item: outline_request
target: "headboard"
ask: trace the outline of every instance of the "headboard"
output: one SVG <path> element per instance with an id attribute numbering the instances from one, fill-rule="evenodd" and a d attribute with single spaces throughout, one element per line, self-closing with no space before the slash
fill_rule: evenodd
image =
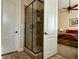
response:
<path id="1" fill-rule="evenodd" d="M 78 34 L 78 30 L 66 30 L 67 34 L 68 33 Z"/>

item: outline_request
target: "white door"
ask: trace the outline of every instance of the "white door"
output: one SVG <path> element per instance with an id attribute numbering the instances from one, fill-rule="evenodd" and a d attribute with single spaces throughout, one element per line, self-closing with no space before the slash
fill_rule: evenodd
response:
<path id="1" fill-rule="evenodd" d="M 16 43 L 19 43 L 15 41 L 17 41 L 17 32 L 18 34 L 17 29 L 17 24 L 16 13 L 17 15 L 16 8 L 17 10 L 16 6 L 17 8 L 16 4 L 16 0 L 2 0 L 2 18 L 1 22 L 2 20 L 1 27 L 2 27 L 1 30 L 2 30 L 1 35 L 1 53 L 4 54 L 16 51 L 17 50 L 16 46 L 17 48 Z"/>
<path id="2" fill-rule="evenodd" d="M 57 0 L 44 0 L 44 4 L 45 2 L 44 7 L 44 59 L 46 59 L 56 54 L 57 52 L 57 10 L 58 12 L 57 5 Z"/>

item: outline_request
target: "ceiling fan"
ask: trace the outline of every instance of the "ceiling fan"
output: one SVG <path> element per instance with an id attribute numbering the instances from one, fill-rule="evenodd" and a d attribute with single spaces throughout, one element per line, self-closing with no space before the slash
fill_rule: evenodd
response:
<path id="1" fill-rule="evenodd" d="M 69 1 L 69 6 L 66 8 L 62 8 L 65 9 L 69 12 L 72 10 L 78 10 L 78 8 L 75 8 L 79 5 L 77 4 L 73 6 L 70 5 L 70 0 Z"/>

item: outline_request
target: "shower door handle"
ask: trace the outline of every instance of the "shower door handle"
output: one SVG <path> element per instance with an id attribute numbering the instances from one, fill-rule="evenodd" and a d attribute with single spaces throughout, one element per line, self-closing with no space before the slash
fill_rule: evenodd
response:
<path id="1" fill-rule="evenodd" d="M 32 29 L 32 24 L 30 24 L 30 29 Z"/>
<path id="2" fill-rule="evenodd" d="M 34 24 L 30 24 L 30 29 L 33 29 L 35 27 Z"/>

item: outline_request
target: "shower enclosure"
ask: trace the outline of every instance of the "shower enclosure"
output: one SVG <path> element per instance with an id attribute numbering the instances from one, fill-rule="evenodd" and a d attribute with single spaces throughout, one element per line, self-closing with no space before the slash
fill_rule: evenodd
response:
<path id="1" fill-rule="evenodd" d="M 43 0 L 34 0 L 34 1 L 29 4 L 29 5 L 25 7 L 25 42 L 24 40 L 25 43 L 24 44 L 25 48 L 29 48 L 28 49 L 36 54 L 43 51 L 43 29 L 44 15 L 44 4 Z"/>

